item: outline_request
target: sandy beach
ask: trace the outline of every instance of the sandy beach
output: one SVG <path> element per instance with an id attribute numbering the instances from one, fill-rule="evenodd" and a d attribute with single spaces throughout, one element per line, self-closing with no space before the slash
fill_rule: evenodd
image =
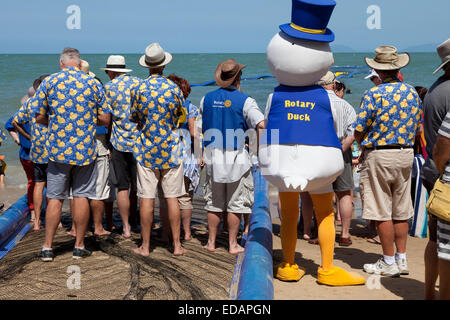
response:
<path id="1" fill-rule="evenodd" d="M 423 300 L 424 294 L 424 267 L 423 254 L 428 240 L 408 237 L 407 252 L 408 265 L 410 274 L 399 278 L 394 278 L 371 276 L 362 270 L 364 264 L 377 262 L 382 253 L 381 246 L 367 242 L 367 230 L 363 221 L 358 219 L 354 219 L 350 230 L 353 243 L 351 247 L 339 247 L 338 243 L 335 244 L 335 265 L 357 273 L 368 279 L 365 286 L 349 287 L 331 287 L 317 284 L 317 269 L 321 262 L 320 247 L 299 239 L 297 243 L 295 261 L 300 267 L 306 269 L 306 275 L 298 282 L 287 283 L 274 279 L 274 295 L 276 300 Z M 281 261 L 282 256 L 279 225 L 280 220 L 273 220 L 274 232 L 273 240 L 274 244 L 273 255 L 275 265 Z"/>

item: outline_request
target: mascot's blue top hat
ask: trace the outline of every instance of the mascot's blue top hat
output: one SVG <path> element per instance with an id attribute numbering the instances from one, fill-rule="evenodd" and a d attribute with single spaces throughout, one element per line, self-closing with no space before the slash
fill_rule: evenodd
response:
<path id="1" fill-rule="evenodd" d="M 292 0 L 292 23 L 281 25 L 280 28 L 285 34 L 294 38 L 320 42 L 332 42 L 335 38 L 334 34 L 327 26 L 330 19 L 336 3 L 334 0 Z"/>

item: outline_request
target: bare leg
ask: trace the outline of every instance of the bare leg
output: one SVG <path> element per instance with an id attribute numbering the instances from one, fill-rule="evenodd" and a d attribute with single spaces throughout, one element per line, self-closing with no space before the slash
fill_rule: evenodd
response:
<path id="1" fill-rule="evenodd" d="M 438 277 L 439 271 L 439 261 L 437 253 L 437 243 L 432 241 L 428 241 L 427 247 L 426 247 L 424 256 L 425 266 L 425 300 L 432 300 L 436 299 L 435 292 L 436 286 L 436 282 Z"/>
<path id="2" fill-rule="evenodd" d="M 52 248 L 53 239 L 61 219 L 63 200 L 55 199 L 49 199 L 49 201 L 46 212 L 46 218 L 45 235 L 44 248 Z"/>
<path id="3" fill-rule="evenodd" d="M 250 218 L 250 214 L 245 214 L 243 215 L 244 219 L 244 233 L 246 233 L 246 235 L 249 231 Z"/>
<path id="4" fill-rule="evenodd" d="M 171 231 L 174 250 L 174 255 L 176 256 L 185 254 L 188 251 L 182 247 L 180 239 L 180 210 L 179 205 L 178 198 L 167 198 L 168 215 L 170 226 Z"/>
<path id="5" fill-rule="evenodd" d="M 383 253 L 384 255 L 389 256 L 393 256 L 395 255 L 394 246 L 394 242 L 395 236 L 393 223 L 392 219 L 388 221 L 377 221 L 377 227 L 381 242 Z"/>
<path id="6" fill-rule="evenodd" d="M 241 219 L 241 214 L 232 213 L 228 213 L 228 219 L 229 241 L 229 253 L 234 254 L 238 254 L 244 251 L 244 248 L 239 245 L 237 241 L 237 237 L 239 230 Z"/>
<path id="7" fill-rule="evenodd" d="M 6 175 L 2 174 L 0 176 L 0 186 L 5 186 L 5 176 Z"/>
<path id="8" fill-rule="evenodd" d="M 339 206 L 339 210 L 342 223 L 342 230 L 341 237 L 344 238 L 349 238 L 350 236 L 349 230 L 350 228 L 352 216 L 353 209 L 352 204 L 352 199 L 350 191 L 346 191 L 342 192 L 336 192 L 336 194 Z"/>
<path id="9" fill-rule="evenodd" d="M 43 196 L 43 191 L 46 183 L 44 182 L 36 182 L 35 187 L 33 193 L 33 200 L 35 209 L 35 213 L 34 230 L 38 230 L 40 229 L 40 225 L 41 223 L 40 218 L 42 210 Z"/>
<path id="10" fill-rule="evenodd" d="M 89 206 L 89 202 L 87 198 L 74 197 L 74 203 L 73 208 L 74 206 L 73 218 L 76 230 L 76 236 L 75 247 L 80 248 L 84 247 L 84 239 L 86 231 L 88 227 L 90 214 Z"/>
<path id="11" fill-rule="evenodd" d="M 191 232 L 191 223 L 192 213 L 192 209 L 188 209 L 190 210 L 181 210 L 181 216 L 184 233 L 184 240 L 187 241 L 188 241 L 192 239 Z"/>
<path id="12" fill-rule="evenodd" d="M 122 234 L 125 238 L 129 238 L 131 235 L 131 227 L 129 222 L 130 208 L 130 202 L 129 197 L 128 190 L 119 190 L 117 194 L 117 198 L 118 208 L 122 221 L 123 227 L 123 234 Z"/>
<path id="13" fill-rule="evenodd" d="M 138 248 L 134 249 L 135 253 L 145 256 L 149 256 L 150 246 L 150 240 L 151 228 L 153 221 L 154 203 L 154 199 L 141 198 L 140 211 L 141 229 L 142 245 Z"/>
<path id="14" fill-rule="evenodd" d="M 90 205 L 92 213 L 94 225 L 94 234 L 101 236 L 108 235 L 111 233 L 107 231 L 106 231 L 103 226 L 103 217 L 105 210 L 105 202 L 102 200 L 90 200 Z"/>
<path id="15" fill-rule="evenodd" d="M 303 228 L 304 234 L 303 238 L 308 241 L 311 237 L 311 225 L 313 214 L 313 203 L 309 193 L 305 192 L 301 192 L 303 193 L 300 193 L 301 201 L 301 212 L 303 219 Z"/>
<path id="16" fill-rule="evenodd" d="M 73 237 L 76 237 L 76 227 L 74 221 L 74 201 L 72 198 L 70 201 L 70 208 L 72 220 L 72 224 L 71 229 L 67 234 Z"/>
<path id="17" fill-rule="evenodd" d="M 439 299 L 442 300 L 450 300 L 450 261 L 439 259 Z"/>
<path id="18" fill-rule="evenodd" d="M 394 227 L 395 244 L 397 251 L 397 253 L 406 253 L 406 249 L 408 233 L 408 221 L 399 221 L 395 220 L 393 221 Z"/>
<path id="19" fill-rule="evenodd" d="M 208 239 L 208 243 L 203 247 L 206 249 L 211 252 L 215 252 L 215 243 L 217 234 L 219 230 L 220 221 L 222 213 L 210 212 L 208 212 L 208 232 L 209 234 Z"/>

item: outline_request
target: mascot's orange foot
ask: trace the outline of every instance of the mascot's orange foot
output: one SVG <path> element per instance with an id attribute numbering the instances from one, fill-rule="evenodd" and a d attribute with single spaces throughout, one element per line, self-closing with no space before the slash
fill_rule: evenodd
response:
<path id="1" fill-rule="evenodd" d="M 283 281 L 298 281 L 303 277 L 305 273 L 305 269 L 300 269 L 297 264 L 293 264 L 291 265 L 287 263 L 283 262 L 276 267 L 275 277 L 280 280 Z"/>
<path id="2" fill-rule="evenodd" d="M 318 283 L 331 286 L 344 286 L 361 285 L 365 284 L 365 278 L 362 277 L 354 273 L 350 273 L 339 267 L 333 266 L 330 270 L 324 271 L 321 266 L 318 269 Z"/>

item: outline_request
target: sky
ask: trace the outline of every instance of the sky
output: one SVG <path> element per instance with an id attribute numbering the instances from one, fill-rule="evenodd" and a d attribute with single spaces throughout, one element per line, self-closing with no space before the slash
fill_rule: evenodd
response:
<path id="1" fill-rule="evenodd" d="M 0 53 L 58 53 L 66 46 L 74 47 L 85 53 L 142 53 L 147 45 L 153 42 L 158 42 L 167 50 L 174 53 L 255 53 L 264 52 L 271 38 L 279 31 L 278 25 L 290 22 L 291 12 L 291 0 L 129 0 L 5 0 L 1 2 L 0 17 Z M 335 51 L 346 51 L 371 52 L 380 44 L 396 45 L 400 50 L 417 51 L 434 51 L 436 46 L 450 37 L 450 0 L 336 0 L 337 4 L 328 27 L 336 33 L 336 39 L 332 46 Z M 67 29 L 67 21 L 72 16 L 65 11 L 73 4 L 80 8 L 80 29 Z M 370 5 L 376 5 L 380 10 L 380 29 L 369 30 L 367 22 L 371 15 L 366 12 Z"/>

